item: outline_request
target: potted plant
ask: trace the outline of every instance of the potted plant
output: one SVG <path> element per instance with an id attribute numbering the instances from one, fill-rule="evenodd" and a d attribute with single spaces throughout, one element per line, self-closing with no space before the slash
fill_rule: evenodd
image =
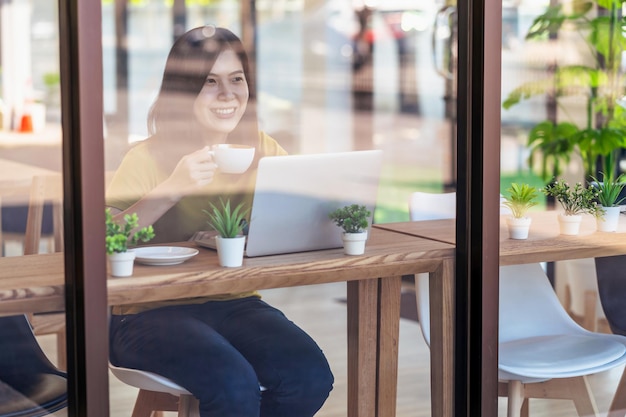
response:
<path id="1" fill-rule="evenodd" d="M 597 201 L 602 207 L 602 211 L 597 213 L 597 227 L 599 231 L 610 232 L 616 231 L 618 226 L 620 209 L 619 205 L 626 197 L 620 198 L 620 194 L 626 185 L 624 181 L 624 173 L 615 179 L 611 175 L 607 175 L 602 172 L 603 181 L 600 181 L 592 176 L 591 178 L 593 181 L 591 185 L 597 190 Z"/>
<path id="2" fill-rule="evenodd" d="M 512 183 L 510 187 L 506 190 L 509 194 L 502 203 L 511 210 L 511 215 L 506 218 L 510 239 L 527 239 L 529 230 L 531 222 L 531 218 L 526 215 L 527 211 L 538 203 L 534 201 L 537 196 L 537 192 L 536 188 L 527 184 L 522 184 Z"/>
<path id="3" fill-rule="evenodd" d="M 339 208 L 329 213 L 329 217 L 335 224 L 343 229 L 342 239 L 344 246 L 344 252 L 348 255 L 360 255 L 364 253 L 366 241 L 368 236 L 367 229 L 369 224 L 368 219 L 372 213 L 363 205 L 352 204 Z"/>
<path id="4" fill-rule="evenodd" d="M 568 235 L 577 235 L 579 231 L 580 223 L 582 219 L 582 214 L 591 214 L 597 216 L 602 210 L 602 208 L 596 201 L 598 193 L 592 186 L 585 187 L 579 182 L 572 188 L 564 180 L 559 180 L 547 184 L 542 190 L 546 195 L 554 197 L 560 204 L 565 211 L 559 214 L 559 220 L 561 228 L 561 234 Z"/>
<path id="5" fill-rule="evenodd" d="M 209 216 L 208 224 L 219 234 L 216 237 L 216 243 L 219 261 L 220 265 L 226 267 L 238 267 L 242 266 L 245 243 L 245 236 L 242 231 L 247 224 L 246 216 L 249 210 L 244 208 L 243 202 L 231 209 L 230 199 L 224 202 L 220 197 L 219 206 L 209 202 L 210 210 L 203 210 L 203 212 Z"/>
<path id="6" fill-rule="evenodd" d="M 137 245 L 140 242 L 147 242 L 155 236 L 153 227 L 149 226 L 136 230 L 138 226 L 138 216 L 136 213 L 124 215 L 122 224 L 115 221 L 109 208 L 105 209 L 105 223 L 106 227 L 105 242 L 105 246 L 110 268 L 111 276 L 124 277 L 132 275 L 135 256 L 135 252 L 129 251 L 129 246 Z"/>
<path id="7" fill-rule="evenodd" d="M 581 157 L 586 177 L 595 174 L 598 162 L 604 172 L 616 172 L 617 156 L 626 145 L 626 112 L 620 99 L 624 96 L 622 58 L 625 46 L 626 26 L 621 24 L 622 0 L 594 0 L 571 3 L 576 7 L 568 7 L 563 4 L 551 3 L 544 14 L 537 17 L 527 32 L 526 41 L 551 42 L 559 32 L 577 31 L 591 55 L 579 54 L 580 62 L 571 62 L 571 56 L 567 57 L 568 61 L 563 65 L 555 59 L 546 79 L 526 82 L 511 92 L 503 102 L 503 108 L 508 109 L 524 100 L 540 95 L 549 96 L 548 120 L 539 123 L 530 131 L 528 143 L 531 151 L 531 167 L 533 157 L 541 157 L 541 176 L 547 182 L 551 176 L 557 177 L 575 150 Z M 566 99 L 573 95 L 585 98 L 585 120 L 557 120 L 557 115 L 577 114 L 568 109 Z M 557 107 L 564 110 L 557 113 Z"/>

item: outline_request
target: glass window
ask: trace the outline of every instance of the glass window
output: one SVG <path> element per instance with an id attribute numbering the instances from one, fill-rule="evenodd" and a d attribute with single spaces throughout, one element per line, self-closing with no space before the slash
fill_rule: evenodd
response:
<path id="1" fill-rule="evenodd" d="M 13 0 L 0 3 L 0 289 L 3 307 L 0 327 L 2 334 L 0 377 L 3 411 L 12 414 L 31 414 L 41 401 L 50 403 L 50 413 L 67 407 L 65 396 L 67 358 L 66 354 L 63 243 L 62 141 L 60 93 L 58 12 L 56 3 L 43 0 Z M 35 380 L 46 383 L 33 384 Z"/>
<path id="2" fill-rule="evenodd" d="M 366 150 L 383 150 L 383 160 L 373 221 L 380 224 L 409 220 L 409 202 L 412 192 L 440 193 L 455 190 L 455 78 L 456 34 L 454 9 L 435 2 L 269 1 L 163 2 L 159 0 L 119 2 L 103 2 L 103 22 L 106 168 L 110 182 L 109 192 L 122 184 L 116 176 L 123 171 L 129 174 L 123 158 L 143 152 L 141 145 L 150 142 L 149 115 L 162 87 L 168 54 L 177 39 L 189 29 L 206 26 L 207 33 L 213 33 L 214 26 L 226 28 L 243 41 L 254 81 L 247 106 L 256 110 L 259 129 L 273 139 L 285 152 L 293 155 L 324 154 Z M 345 415 L 347 382 L 346 353 L 345 326 L 347 296 L 345 282 L 312 286 L 261 290 L 263 299 L 280 310 L 312 336 L 325 353 L 335 378 L 334 388 L 321 411 L 322 415 Z M 406 276 L 403 285 L 400 357 L 399 414 L 410 414 L 430 408 L 428 366 L 430 352 L 418 322 L 413 276 Z M 111 378 L 112 413 L 124 414 L 131 411 L 136 398 L 126 384 Z M 155 225 L 156 237 L 150 243 L 189 239 L 197 228 L 187 230 L 179 225 L 173 232 Z M 174 168 L 178 160 L 196 149 L 186 148 L 182 136 L 168 154 L 170 170 Z M 217 72 L 207 79 L 206 91 L 227 81 Z M 192 216 L 208 230 L 200 204 Z M 129 207 L 129 201 L 115 198 L 108 203 L 121 209 Z M 174 122 L 176 106 L 161 115 Z"/>

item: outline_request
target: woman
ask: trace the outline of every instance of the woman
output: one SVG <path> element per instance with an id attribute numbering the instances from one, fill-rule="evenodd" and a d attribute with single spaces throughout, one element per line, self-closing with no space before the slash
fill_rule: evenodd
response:
<path id="1" fill-rule="evenodd" d="M 245 203 L 250 207 L 258 159 L 264 156 L 287 154 L 272 138 L 258 131 L 255 113 L 248 101 L 253 89 L 252 75 L 241 41 L 228 30 L 207 26 L 190 30 L 175 42 L 168 57 L 159 94 L 149 114 L 149 128 L 151 137 L 132 148 L 124 158 L 109 187 L 107 204 L 117 213 L 116 218 L 136 211 L 142 226 L 152 224 L 157 235 L 153 241 L 172 242 L 187 240 L 197 231 L 207 229 L 207 202 L 229 197 L 232 204 Z M 116 365 L 150 371 L 165 376 L 187 389 L 199 400 L 201 417 L 224 417 L 271 416 L 300 417 L 313 416 L 323 404 L 332 388 L 333 377 L 324 355 L 313 340 L 279 311 L 263 302 L 256 292 L 195 298 L 114 308 L 110 328 L 111 362 Z M 254 164 L 243 174 L 223 174 L 212 160 L 208 147 L 220 143 L 252 144 L 256 149 Z"/>

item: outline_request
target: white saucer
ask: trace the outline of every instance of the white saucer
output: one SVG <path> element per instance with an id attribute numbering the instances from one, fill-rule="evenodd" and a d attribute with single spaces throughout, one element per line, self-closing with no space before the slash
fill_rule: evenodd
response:
<path id="1" fill-rule="evenodd" d="M 196 249 L 184 247 L 162 246 L 153 246 L 149 247 L 143 247 L 132 249 L 136 256 L 135 260 L 139 263 L 147 265 L 174 265 L 179 264 L 191 258 L 200 252 Z"/>

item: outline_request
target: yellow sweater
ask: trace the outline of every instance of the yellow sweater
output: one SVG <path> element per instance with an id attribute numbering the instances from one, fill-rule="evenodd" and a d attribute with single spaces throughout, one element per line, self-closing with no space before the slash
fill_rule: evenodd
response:
<path id="1" fill-rule="evenodd" d="M 207 221 L 207 215 L 202 211 L 208 208 L 208 201 L 217 202 L 219 198 L 230 198 L 232 206 L 244 202 L 247 208 L 251 207 L 256 175 L 256 163 L 245 174 L 237 175 L 216 173 L 214 180 L 195 195 L 183 198 L 160 218 L 153 226 L 155 230 L 155 237 L 149 244 L 188 241 L 196 231 L 210 230 Z M 170 173 L 160 167 L 150 148 L 149 139 L 132 148 L 125 156 L 115 173 L 107 190 L 107 206 L 121 210 L 125 210 L 167 178 Z M 201 303 L 211 300 L 224 300 L 259 295 L 254 292 L 236 294 L 227 294 L 178 300 L 164 301 L 114 307 L 113 314 L 131 314 L 159 307 L 180 304 Z M 286 151 L 271 137 L 261 132 L 259 144 L 256 150 L 255 161 L 264 156 L 287 155 Z"/>

